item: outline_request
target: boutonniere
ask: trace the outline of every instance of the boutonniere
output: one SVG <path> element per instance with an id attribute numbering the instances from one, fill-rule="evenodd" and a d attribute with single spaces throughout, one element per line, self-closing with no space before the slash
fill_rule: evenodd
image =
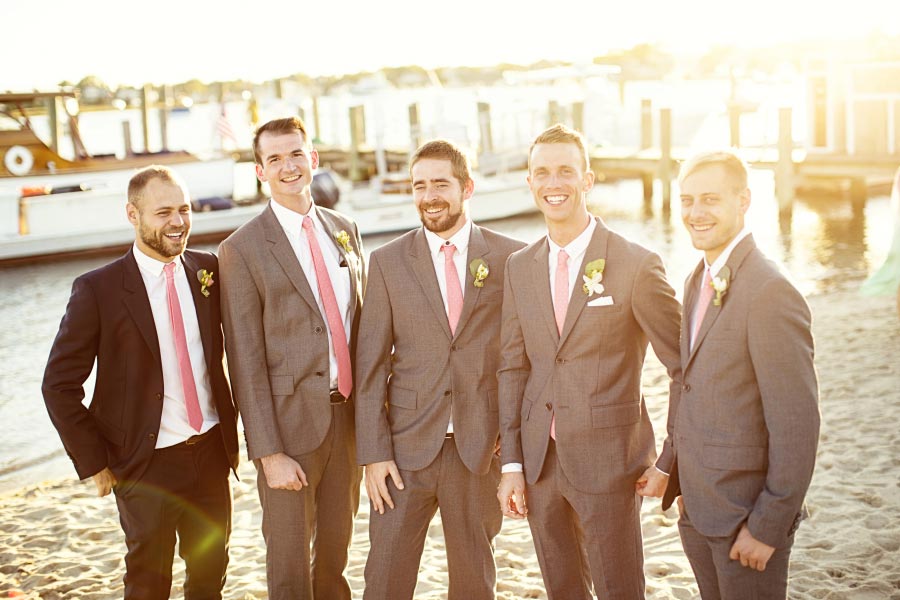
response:
<path id="1" fill-rule="evenodd" d="M 204 269 L 200 269 L 197 273 L 197 277 L 201 284 L 201 292 L 205 297 L 209 297 L 210 293 L 208 288 L 212 286 L 215 282 L 213 278 L 213 272 L 210 272 Z"/>
<path id="2" fill-rule="evenodd" d="M 333 233 L 334 237 L 344 250 L 348 254 L 354 254 L 354 250 L 350 244 L 350 237 L 348 233 L 344 230 L 340 230 Z"/>
<path id="3" fill-rule="evenodd" d="M 592 261 L 586 265 L 583 277 L 584 282 L 582 290 L 589 296 L 596 294 L 602 294 L 604 290 L 602 283 L 603 273 L 605 266 L 605 259 L 600 258 Z"/>
<path id="4" fill-rule="evenodd" d="M 710 284 L 716 294 L 712 304 L 715 306 L 721 306 L 723 297 L 729 288 L 731 272 L 727 266 L 723 266 L 716 276 L 711 279 Z"/>
<path id="5" fill-rule="evenodd" d="M 484 282 L 490 273 L 488 265 L 483 259 L 478 258 L 470 262 L 469 269 L 473 277 L 473 285 L 478 288 L 484 287 Z"/>

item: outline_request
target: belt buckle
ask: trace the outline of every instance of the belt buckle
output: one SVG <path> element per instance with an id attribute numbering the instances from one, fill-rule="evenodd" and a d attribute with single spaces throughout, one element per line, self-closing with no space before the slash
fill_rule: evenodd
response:
<path id="1" fill-rule="evenodd" d="M 329 399 L 331 405 L 341 404 L 349 400 L 341 394 L 338 390 L 331 390 Z"/>
<path id="2" fill-rule="evenodd" d="M 190 446 L 195 445 L 199 443 L 208 435 L 211 430 L 206 431 L 206 432 L 192 436 L 185 440 L 185 445 Z"/>

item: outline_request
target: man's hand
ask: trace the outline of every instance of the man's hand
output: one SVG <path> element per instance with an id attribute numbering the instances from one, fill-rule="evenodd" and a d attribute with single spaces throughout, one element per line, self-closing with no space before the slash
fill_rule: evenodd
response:
<path id="1" fill-rule="evenodd" d="M 523 473 L 519 472 L 510 472 L 501 474 L 501 480 L 498 489 L 497 497 L 499 501 L 501 510 L 505 516 L 516 519 L 523 519 L 527 517 L 527 508 L 525 496 L 525 481 Z"/>
<path id="2" fill-rule="evenodd" d="M 749 531 L 746 523 L 743 524 L 729 553 L 729 558 L 733 560 L 740 560 L 742 566 L 752 568 L 761 572 L 765 570 L 767 563 L 775 551 L 775 548 L 755 539 Z"/>
<path id="3" fill-rule="evenodd" d="M 109 494 L 114 486 L 117 484 L 117 479 L 110 469 L 107 467 L 91 477 L 94 482 L 97 489 L 98 497 L 103 497 Z"/>
<path id="4" fill-rule="evenodd" d="M 260 458 L 262 464 L 267 484 L 271 489 L 277 489 L 299 491 L 308 484 L 306 476 L 300 465 L 290 457 L 283 453 L 277 453 Z"/>
<path id="5" fill-rule="evenodd" d="M 635 489 L 637 494 L 644 497 L 657 497 L 661 498 L 664 494 L 668 483 L 669 477 L 654 466 L 649 466 L 635 484 Z"/>
<path id="6" fill-rule="evenodd" d="M 404 485 L 397 466 L 393 460 L 372 463 L 365 466 L 365 485 L 367 493 L 376 511 L 380 514 L 384 514 L 384 507 L 386 503 L 393 510 L 394 504 L 388 489 L 386 481 L 387 477 L 390 476 L 395 486 L 400 490 L 404 490 Z"/>

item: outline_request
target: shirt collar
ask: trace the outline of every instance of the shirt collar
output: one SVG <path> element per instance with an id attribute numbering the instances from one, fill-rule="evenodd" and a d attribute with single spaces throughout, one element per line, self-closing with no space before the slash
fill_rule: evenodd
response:
<path id="1" fill-rule="evenodd" d="M 149 256 L 138 248 L 136 242 L 133 246 L 133 254 L 140 269 L 154 277 L 160 277 L 166 264 L 167 264 Z M 180 255 L 174 259 L 176 274 L 183 266 Z"/>
<path id="2" fill-rule="evenodd" d="M 461 229 L 447 240 L 445 240 L 437 234 L 423 227 L 430 252 L 433 258 L 441 253 L 441 248 L 446 245 L 454 245 L 461 256 L 465 256 L 466 254 L 472 228 L 472 221 L 466 216 L 466 221 Z"/>
<path id="3" fill-rule="evenodd" d="M 716 260 L 710 265 L 704 255 L 704 265 L 709 270 L 711 278 L 717 276 L 719 272 L 725 265 L 730 257 L 730 255 L 734 249 L 744 238 L 750 234 L 750 230 L 746 225 L 733 240 L 729 244 Z"/>
<path id="4" fill-rule="evenodd" d="M 577 237 L 564 247 L 561 247 L 552 240 L 548 234 L 547 238 L 549 243 L 550 252 L 552 256 L 556 256 L 561 249 L 564 249 L 570 257 L 577 256 L 585 252 L 592 238 L 597 225 L 597 220 L 592 215 L 586 228 Z"/>
<path id="5" fill-rule="evenodd" d="M 315 203 L 311 203 L 309 211 L 305 215 L 298 213 L 283 206 L 273 199 L 270 204 L 277 219 L 283 228 L 290 237 L 298 237 L 302 230 L 303 219 L 307 216 L 311 217 L 314 228 L 318 230 L 322 228 L 321 222 L 317 216 Z"/>

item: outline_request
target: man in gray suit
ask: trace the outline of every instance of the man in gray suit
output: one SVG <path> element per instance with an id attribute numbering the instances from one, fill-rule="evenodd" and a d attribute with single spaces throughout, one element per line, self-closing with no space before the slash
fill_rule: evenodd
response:
<path id="1" fill-rule="evenodd" d="M 581 134 L 558 124 L 539 135 L 530 149 L 528 183 L 548 226 L 548 235 L 509 258 L 504 287 L 499 384 L 503 474 L 497 497 L 506 516 L 528 519 L 549 600 L 578 600 L 591 598 L 591 588 L 601 598 L 622 599 L 643 598 L 645 589 L 639 510 L 649 481 L 645 471 L 652 467 L 655 454 L 654 437 L 639 383 L 649 340 L 670 376 L 670 401 L 676 401 L 681 388 L 678 343 L 680 309 L 659 256 L 615 233 L 586 210 L 586 196 L 594 181 Z"/>
<path id="2" fill-rule="evenodd" d="M 248 454 L 258 469 L 257 485 L 263 511 L 262 528 L 267 547 L 268 594 L 271 599 L 350 599 L 350 588 L 343 575 L 358 504 L 361 471 L 356 464 L 351 360 L 365 280 L 361 240 L 355 223 L 339 213 L 315 205 L 309 189 L 319 156 L 309 143 L 303 122 L 296 117 L 270 121 L 258 129 L 254 141 L 257 177 L 270 185 L 272 199 L 267 208 L 223 242 L 219 249 L 226 346 L 230 376 L 246 435 Z"/>
<path id="3" fill-rule="evenodd" d="M 358 462 L 366 466 L 365 486 L 372 504 L 370 523 L 371 548 L 365 570 L 365 599 L 411 600 L 429 522 L 440 507 L 449 562 L 449 600 L 493 599 L 495 583 L 493 540 L 500 529 L 502 517 L 493 499 L 499 479 L 499 465 L 495 453 L 498 436 L 497 379 L 503 272 L 507 256 L 525 244 L 473 224 L 468 215 L 468 201 L 475 190 L 465 155 L 448 141 L 436 140 L 421 146 L 410 160 L 414 200 L 424 227 L 408 233 L 373 252 L 359 336 L 366 341 L 357 348 L 357 436 Z"/>
<path id="4" fill-rule="evenodd" d="M 804 298 L 772 262 L 760 252 L 743 221 L 751 199 L 745 164 L 730 151 L 701 154 L 683 164 L 679 177 L 683 221 L 696 248 L 704 252 L 704 258 L 685 282 L 685 322 L 681 338 L 683 385 L 680 404 L 670 410 L 669 439 L 660 468 L 672 474 L 662 503 L 665 509 L 681 493 L 679 530 L 703 599 L 786 598 L 789 556 L 795 531 L 804 513 L 804 498 L 813 473 L 819 429 L 818 397 L 810 312 Z"/>

